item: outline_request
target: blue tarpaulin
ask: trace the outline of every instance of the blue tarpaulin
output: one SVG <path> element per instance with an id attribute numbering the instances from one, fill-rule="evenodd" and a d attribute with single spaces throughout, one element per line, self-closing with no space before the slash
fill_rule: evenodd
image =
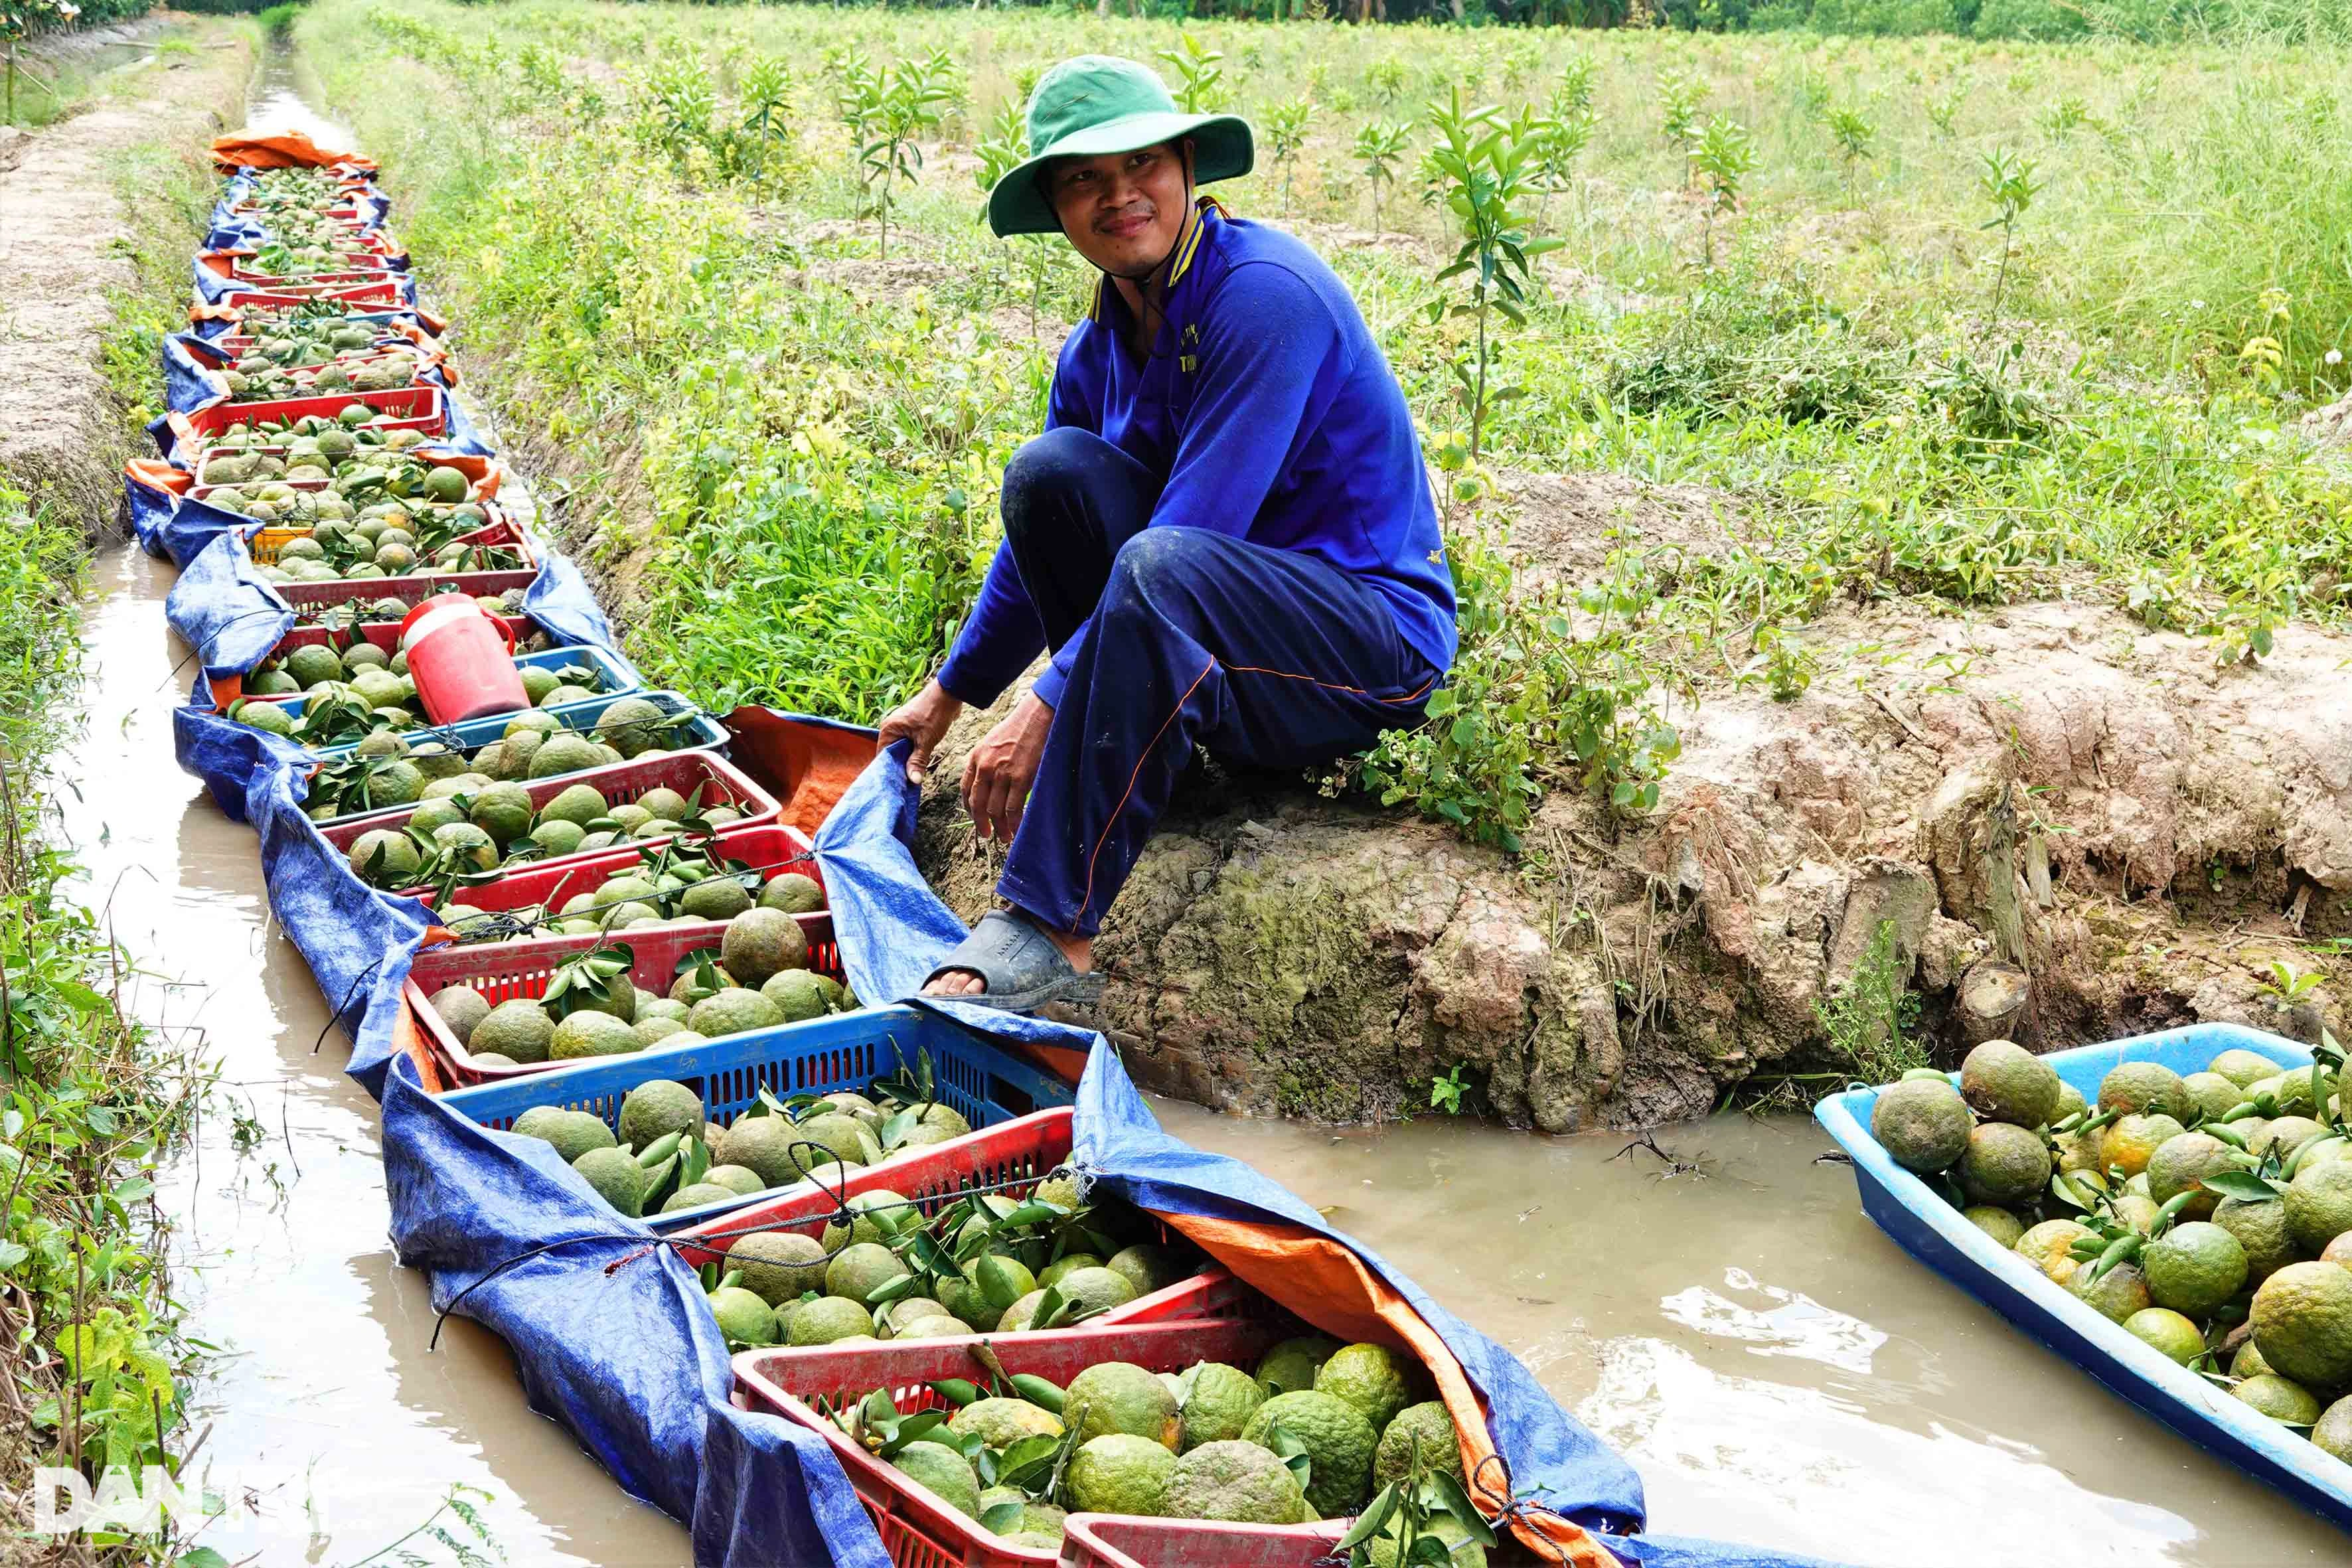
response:
<path id="1" fill-rule="evenodd" d="M 1605 1537 L 1612 1551 L 1643 1563 L 1738 1568 L 1804 1560 L 1734 1546 L 1640 1536 L 1645 1512 L 1639 1478 L 1621 1458 L 1567 1414 L 1511 1354 L 1454 1316 L 1365 1246 L 1330 1228 L 1309 1205 L 1240 1162 L 1196 1150 L 1162 1131 L 1107 1042 L 1087 1031 L 950 1003 L 948 1010 L 983 1027 L 1033 1042 L 1088 1049 L 1088 1065 L 1079 1089 L 1072 1163 L 1119 1197 L 1160 1214 L 1287 1224 L 1331 1238 L 1353 1252 L 1412 1306 L 1446 1342 L 1493 1413 L 1490 1433 L 1519 1490 Z M 905 742 L 885 751 L 842 798 L 814 839 L 852 986 L 861 997 L 896 1000 L 912 994 L 966 929 L 922 879 L 909 849 L 918 799 L 904 772 Z"/>
<path id="2" fill-rule="evenodd" d="M 235 529 L 259 526 L 249 517 L 178 494 L 152 482 L 134 469 L 125 471 L 125 505 L 135 539 L 150 554 L 169 560 L 185 573 L 206 549 Z"/>
<path id="3" fill-rule="evenodd" d="M 204 724 L 242 736 L 246 811 L 258 831 L 272 906 L 355 1041 L 348 1071 L 382 1098 L 394 1237 L 403 1261 L 430 1272 L 437 1307 L 512 1259 L 559 1244 L 465 1296 L 460 1308 L 508 1340 L 534 1406 L 563 1421 L 627 1489 L 690 1523 L 698 1563 L 834 1563 L 841 1568 L 880 1568 L 881 1544 L 824 1445 L 797 1425 L 728 1408 L 728 1358 L 690 1270 L 590 1195 L 542 1142 L 479 1128 L 423 1091 L 393 1041 L 402 982 L 431 917 L 423 906 L 364 888 L 300 813 L 302 756 L 281 742 L 205 716 Z M 1238 1162 L 1194 1150 L 1160 1131 L 1107 1043 L 1066 1026 L 960 1007 L 954 1011 L 1004 1034 L 1091 1049 L 1077 1103 L 1073 1165 L 1114 1194 L 1162 1214 L 1285 1224 L 1331 1238 L 1358 1254 L 1438 1331 L 1494 1412 L 1491 1433 L 1521 1492 L 1593 1530 L 1625 1560 L 1671 1568 L 1760 1568 L 1801 1560 L 1712 1543 L 1643 1539 L 1642 1489 L 1632 1469 L 1564 1412 L 1515 1359 L 1444 1310 L 1361 1245 L 1330 1230 L 1309 1205 Z M 911 989 L 962 929 L 916 874 L 905 837 L 915 801 L 898 751 L 878 759 L 845 797 L 819 836 L 819 851 L 853 981 L 864 996 L 891 996 Z"/>
<path id="4" fill-rule="evenodd" d="M 241 674 L 257 667 L 294 625 L 294 612 L 263 577 L 234 532 L 215 533 L 184 563 L 180 575 L 166 596 L 165 612 L 170 627 L 189 646 L 202 672 L 210 679 Z"/>
<path id="5" fill-rule="evenodd" d="M 496 457 L 497 449 L 486 440 L 461 397 L 453 392 L 444 391 L 447 422 L 446 431 L 432 437 L 428 446 L 418 450 L 453 450 L 472 456 Z M 179 451 L 177 438 L 168 414 L 151 420 L 147 428 L 162 457 L 184 468 L 193 469 L 202 454 L 197 450 Z M 172 413 L 191 413 L 194 409 L 173 407 Z"/>

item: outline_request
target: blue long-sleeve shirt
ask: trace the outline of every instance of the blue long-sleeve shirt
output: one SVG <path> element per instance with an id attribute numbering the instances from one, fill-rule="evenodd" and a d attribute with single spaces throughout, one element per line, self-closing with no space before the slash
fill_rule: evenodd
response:
<path id="1" fill-rule="evenodd" d="M 1049 396 L 1047 428 L 1074 425 L 1108 439 L 1165 480 L 1150 524 L 1197 527 L 1307 553 L 1366 580 L 1387 602 L 1402 637 L 1442 672 L 1456 649 L 1454 590 L 1421 452 L 1404 396 L 1346 286 L 1307 246 L 1281 230 L 1230 217 L 1206 198 L 1180 241 L 1160 327 L 1150 355 L 1139 359 L 1128 345 L 1132 319 L 1121 296 L 1105 279 L 1093 309 L 1064 344 Z M 1045 647 L 1045 633 L 1007 546 L 1001 545 L 939 680 L 950 695 L 976 706 L 992 702 Z M 1079 638 L 1072 637 L 1034 687 L 1040 700 L 1055 706 Z"/>

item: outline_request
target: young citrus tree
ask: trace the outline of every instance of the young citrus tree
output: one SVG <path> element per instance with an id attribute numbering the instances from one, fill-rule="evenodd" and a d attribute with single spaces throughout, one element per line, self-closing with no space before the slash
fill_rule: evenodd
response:
<path id="1" fill-rule="evenodd" d="M 1712 229 L 1716 217 L 1735 213 L 1742 182 L 1757 166 L 1759 157 L 1752 135 L 1742 126 L 1725 116 L 1713 117 L 1689 147 L 1687 157 L 1692 172 L 1703 182 L 1708 199 L 1703 220 L 1703 260 L 1706 270 L 1713 270 Z"/>
<path id="2" fill-rule="evenodd" d="M 1470 426 L 1470 459 L 1475 463 L 1481 455 L 1484 424 L 1494 404 L 1518 392 L 1494 383 L 1499 353 L 1490 331 L 1491 318 L 1498 315 L 1515 326 L 1525 326 L 1525 304 L 1532 258 L 1559 247 L 1561 241 L 1534 237 L 1522 205 L 1536 192 L 1535 158 L 1544 122 L 1528 114 L 1506 124 L 1491 107 L 1465 110 L 1457 84 L 1444 105 L 1432 104 L 1431 121 L 1439 138 L 1430 155 L 1443 197 L 1463 239 L 1454 259 L 1434 276 L 1439 286 L 1462 279 L 1462 292 L 1450 306 L 1443 294 L 1430 308 L 1433 321 L 1449 313 L 1473 321 L 1475 346 L 1453 366 Z"/>
<path id="3" fill-rule="evenodd" d="M 879 257 L 887 259 L 889 216 L 897 184 L 915 182 L 922 165 L 920 138 L 940 124 L 943 106 L 953 95 L 927 67 L 903 63 L 887 68 L 876 80 L 868 140 L 860 152 L 861 164 L 868 174 L 874 208 L 879 220 Z"/>
<path id="4" fill-rule="evenodd" d="M 1375 237 L 1381 233 L 1382 185 L 1394 184 L 1397 164 L 1404 153 L 1413 129 L 1409 121 L 1373 121 L 1360 127 L 1352 150 L 1370 186 Z"/>
<path id="5" fill-rule="evenodd" d="M 1303 97 L 1276 105 L 1269 112 L 1266 121 L 1270 156 L 1282 173 L 1283 211 L 1286 220 L 1290 216 L 1292 179 L 1297 156 L 1302 150 L 1313 116 L 1312 100 Z"/>

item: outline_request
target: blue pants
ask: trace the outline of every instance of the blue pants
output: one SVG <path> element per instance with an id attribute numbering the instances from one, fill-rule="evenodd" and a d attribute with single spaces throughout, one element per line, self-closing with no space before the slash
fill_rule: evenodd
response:
<path id="1" fill-rule="evenodd" d="M 1054 650 L 1077 636 L 1078 647 L 999 888 L 1003 899 L 1056 927 L 1091 936 L 1127 878 L 1197 745 L 1248 766 L 1299 768 L 1370 747 L 1381 731 L 1414 726 L 1441 674 L 1399 634 L 1386 601 L 1363 581 L 1310 556 L 1191 527 L 1147 527 L 1160 483 L 1140 463 L 1094 434 L 1065 426 L 1029 441 L 1005 472 L 1001 506 L 1010 550 Z"/>

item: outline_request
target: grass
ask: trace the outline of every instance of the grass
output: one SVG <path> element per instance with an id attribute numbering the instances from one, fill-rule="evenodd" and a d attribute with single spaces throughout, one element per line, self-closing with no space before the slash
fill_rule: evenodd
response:
<path id="1" fill-rule="evenodd" d="M 37 1464 L 76 1466 L 94 1479 L 105 1466 L 174 1465 L 189 1446 L 187 1414 L 198 1349 L 184 1338 L 169 1267 L 166 1219 L 152 1202 L 154 1169 L 192 1118 L 203 1085 L 179 1051 L 125 1011 L 122 991 L 131 973 L 103 912 L 86 905 L 78 861 L 57 820 L 58 763 L 82 718 L 80 626 L 89 581 L 90 521 L 35 500 L 0 471 L 0 1273 L 10 1288 L 10 1399 L 0 1403 L 0 1448 L 19 1476 Z M 185 287 L 185 257 L 208 202 L 206 171 L 181 152 L 147 144 L 131 150 L 119 168 L 141 284 L 112 301 L 116 321 L 102 347 L 108 376 L 130 423 L 161 401 L 159 335 Z M 59 1562 L 190 1563 L 175 1523 L 157 1534 L 61 1545 Z M 30 1497 L 14 1491 L 9 1518 L 29 1526 Z"/>
<path id="2" fill-rule="evenodd" d="M 1290 211 L 1360 298 L 1438 459 L 1469 629 L 1447 722 L 1387 744 L 1349 778 L 1507 847 L 1546 791 L 1585 788 L 1637 815 L 1673 764 L 1676 714 L 1745 687 L 1786 698 L 1868 666 L 1812 629 L 1840 602 L 1912 601 L 1923 615 L 2063 595 L 2209 639 L 2220 668 L 2259 658 L 2296 624 L 2341 622 L 2352 485 L 2294 433 L 2303 412 L 2342 393 L 2352 311 L 2352 160 L 2341 49 L 2253 31 L 2158 47 L 2108 37 L 2064 44 L 1221 23 L 1192 27 L 1193 57 L 1222 55 L 1209 100 L 1269 123 L 1280 105 L 1311 103 L 1296 155 L 1220 191 L 1244 216 Z M 328 94 L 415 211 L 404 230 L 484 363 L 508 417 L 632 500 L 598 510 L 599 487 L 577 487 L 596 548 L 642 590 L 630 647 L 656 677 L 719 704 L 745 698 L 870 721 L 934 664 L 993 541 L 996 476 L 1041 419 L 1053 324 L 1076 316 L 1084 280 L 1060 245 L 1001 246 L 976 226 L 975 154 L 1015 134 L 1007 112 L 1042 66 L 1088 47 L 1153 59 L 1186 37 L 1174 24 L 1051 16 L 527 1 L 496 8 L 324 0 L 296 25 Z M 1466 99 L 1578 124 L 1582 142 L 1521 217 L 1566 246 L 1539 263 L 1525 330 L 1503 329 L 1497 373 L 1517 394 L 1489 413 L 1475 462 L 1456 388 L 1471 326 L 1428 310 L 1456 241 L 1416 165 L 1430 134 L 1413 131 L 1375 244 L 1358 134 L 1371 121 L 1410 121 L 1456 81 Z M 1595 469 L 1719 490 L 1744 525 L 1737 547 L 1681 552 L 1627 531 L 1593 582 L 1524 593 L 1496 536 L 1514 473 Z M 844 109 L 860 72 L 918 66 L 951 89 L 918 184 L 893 192 L 887 263 Z M 744 89 L 765 60 L 789 62 L 788 134 L 751 154 Z"/>
<path id="3" fill-rule="evenodd" d="M 0 1442 L 19 1462 L 71 1465 L 94 1477 L 103 1466 L 162 1464 L 183 1432 L 191 1352 L 179 1337 L 160 1215 L 151 1203 L 153 1165 L 191 1113 L 192 1093 L 181 1064 L 122 1009 L 125 961 L 100 915 L 79 902 L 71 887 L 79 868 L 51 819 L 49 763 L 77 710 L 78 634 L 87 558 L 80 522 L 35 506 L 0 474 L 0 686 L 10 697 L 0 715 L 0 1180 L 7 1184 L 0 1218 L 0 1270 L 30 1313 L 15 1325 L 13 1397 L 0 1417 Z M 126 1543 L 121 1561 L 169 1560 L 169 1538 Z"/>

